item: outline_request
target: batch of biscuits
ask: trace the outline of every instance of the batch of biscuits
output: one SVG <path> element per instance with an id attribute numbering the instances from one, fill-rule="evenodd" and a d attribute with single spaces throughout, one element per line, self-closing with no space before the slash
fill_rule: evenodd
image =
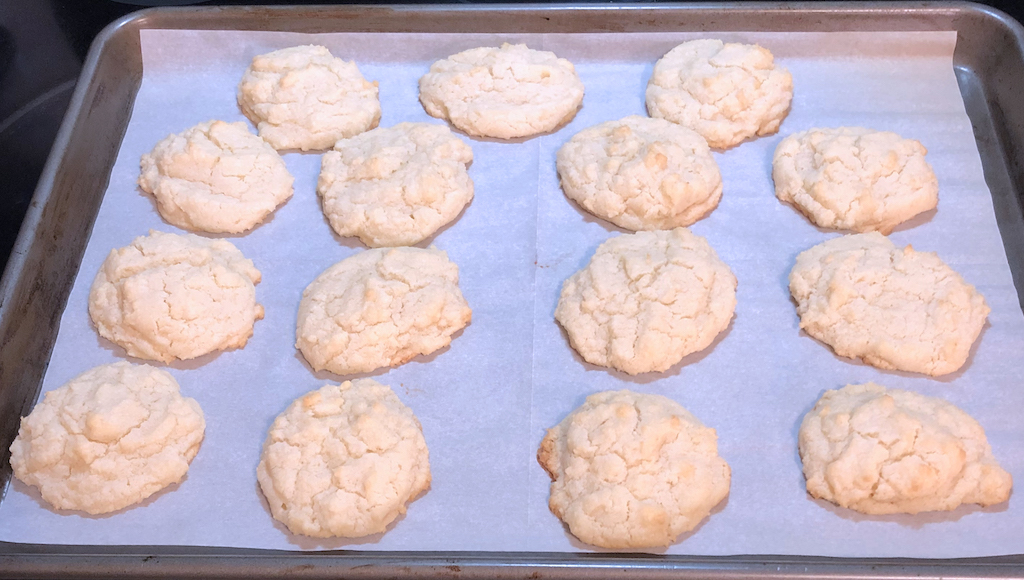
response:
<path id="1" fill-rule="evenodd" d="M 324 151 L 317 189 L 325 219 L 339 236 L 357 236 L 368 248 L 325 269 L 303 292 L 297 315 L 295 345 L 312 369 L 347 376 L 395 366 L 446 347 L 472 317 L 458 286 L 458 267 L 440 250 L 413 247 L 456 219 L 473 197 L 472 148 L 442 124 L 406 123 L 379 129 L 378 87 L 322 46 L 299 46 L 254 57 L 238 88 L 238 105 L 259 131 L 255 136 L 245 123 L 205 122 L 162 140 L 141 159 L 140 188 L 153 196 L 164 221 L 191 232 L 241 235 L 256 227 L 291 197 L 293 181 L 278 150 Z M 557 171 L 565 196 L 592 215 L 635 233 L 614 236 L 598 246 L 588 264 L 564 282 L 555 315 L 573 349 L 588 363 L 633 374 L 664 373 L 688 355 L 709 348 L 734 317 L 737 279 L 706 240 L 686 228 L 717 208 L 723 183 L 712 153 L 779 130 L 792 102 L 793 80 L 764 47 L 708 39 L 682 43 L 656 62 L 645 93 L 648 114 L 604 122 L 575 134 L 557 152 Z M 812 129 L 785 137 L 775 151 L 772 172 L 777 196 L 820 228 L 847 232 L 799 253 L 788 279 L 802 330 L 840 355 L 884 368 L 939 377 L 962 368 L 990 312 L 983 297 L 935 254 L 896 247 L 886 236 L 895 226 L 938 206 L 938 183 L 920 143 L 886 131 L 839 127 Z M 730 466 L 718 455 L 716 433 L 670 398 L 624 390 L 595 393 L 544 436 L 536 456 L 551 478 L 549 507 L 582 542 L 608 548 L 646 548 L 669 545 L 704 520 L 730 492 Z M 797 442 L 809 495 L 866 514 L 911 513 L 1007 502 L 1012 477 L 996 463 L 980 424 L 947 401 L 868 383 L 825 392 L 801 423 Z M 46 396 L 24 420 L 10 453 L 13 471 L 56 509 L 103 513 L 121 510 L 182 479 L 204 438 L 204 415 L 195 400 L 183 397 L 170 373 L 152 366 L 119 362 L 91 369 Z M 383 532 L 431 483 L 428 450 L 417 418 L 389 387 L 368 378 L 324 386 L 295 400 L 271 425 L 255 475 L 273 516 L 297 535 L 352 538 Z M 96 331 L 132 357 L 168 363 L 245 345 L 263 311 L 254 294 L 261 272 L 226 239 L 153 232 L 109 253 L 91 288 L 88 311 Z M 468 50 L 434 63 L 418 83 L 425 112 L 476 138 L 521 139 L 556 131 L 576 115 L 585 90 L 571 63 L 549 52 L 509 44 Z"/>

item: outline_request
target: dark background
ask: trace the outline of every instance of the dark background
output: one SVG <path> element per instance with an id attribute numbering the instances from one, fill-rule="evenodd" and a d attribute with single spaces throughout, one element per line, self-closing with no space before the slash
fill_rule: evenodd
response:
<path id="1" fill-rule="evenodd" d="M 182 0 L 0 0 L 0 272 L 5 265 L 24 215 L 71 96 L 79 73 L 93 38 L 109 23 L 124 15 L 149 5 L 194 4 L 284 4 L 288 0 L 258 1 L 199 2 Z M 1001 9 L 1020 21 L 1024 18 L 1024 0 L 989 0 L 982 3 Z M 306 0 L 302 4 L 321 4 L 338 3 Z"/>

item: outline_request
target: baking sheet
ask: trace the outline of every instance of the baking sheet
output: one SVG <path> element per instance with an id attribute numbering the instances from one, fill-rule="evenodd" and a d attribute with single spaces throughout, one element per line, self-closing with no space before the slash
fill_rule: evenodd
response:
<path id="1" fill-rule="evenodd" d="M 89 367 L 123 358 L 121 350 L 98 337 L 87 319 L 88 288 L 106 253 L 151 229 L 179 231 L 161 220 L 151 200 L 135 188 L 139 157 L 164 136 L 208 119 L 244 120 L 235 103 L 235 86 L 251 56 L 286 46 L 315 42 L 359 63 L 365 77 L 380 81 L 384 127 L 403 121 L 432 121 L 418 104 L 416 82 L 433 60 L 475 46 L 521 41 L 574 60 L 587 89 L 583 108 L 571 123 L 554 134 L 514 143 L 473 140 L 476 198 L 460 218 L 431 241 L 460 265 L 462 289 L 474 311 L 473 323 L 445 351 L 369 375 L 391 386 L 419 417 L 430 448 L 433 485 L 384 536 L 324 541 L 293 536 L 271 519 L 253 476 L 266 428 L 293 398 L 340 377 L 311 372 L 293 346 L 295 313 L 302 290 L 325 267 L 363 248 L 357 241 L 333 236 L 318 207 L 315 190 L 320 155 L 291 153 L 284 157 L 296 178 L 294 198 L 247 236 L 229 238 L 264 272 L 256 293 L 268 312 L 247 347 L 169 366 L 185 393 L 199 400 L 207 416 L 207 437 L 185 481 L 128 510 L 100 517 L 50 511 L 31 487 L 14 481 L 0 507 L 0 540 L 76 544 L 160 544 L 315 549 L 574 551 L 592 549 L 574 540 L 547 509 L 547 477 L 533 457 L 543 433 L 594 391 L 625 388 L 671 396 L 718 430 L 720 451 L 733 468 L 732 494 L 697 530 L 662 552 L 681 554 L 793 554 L 847 556 L 956 557 L 1024 553 L 1024 511 L 1015 501 L 990 508 L 963 507 L 951 513 L 876 517 L 861 516 L 806 497 L 795 443 L 798 421 L 824 389 L 867 380 L 947 398 L 971 413 L 986 429 L 997 457 L 1012 475 L 1022 474 L 1024 431 L 1014 414 L 1024 397 L 1015 387 L 1024 327 L 972 133 L 951 65 L 956 33 L 715 33 L 715 37 L 766 45 L 793 74 L 796 91 L 792 111 L 777 134 L 716 155 L 726 187 L 720 207 L 692 229 L 707 238 L 739 277 L 736 318 L 716 344 L 663 374 L 632 377 L 585 364 L 574 354 L 552 316 L 562 281 L 587 261 L 599 243 L 621 231 L 580 211 L 562 196 L 554 169 L 554 151 L 576 131 L 603 121 L 644 112 L 643 91 L 655 59 L 694 34 L 539 35 L 297 34 L 254 32 L 144 30 L 141 34 L 145 72 L 130 124 L 62 323 L 43 389 L 54 389 Z M 785 281 L 797 253 L 836 234 L 821 231 L 774 198 L 770 175 L 771 152 L 783 135 L 817 126 L 862 125 L 891 130 L 924 142 L 940 182 L 940 208 L 897 230 L 894 241 L 937 253 L 984 293 L 993 311 L 966 369 L 942 379 L 882 371 L 839 358 L 800 331 Z"/>

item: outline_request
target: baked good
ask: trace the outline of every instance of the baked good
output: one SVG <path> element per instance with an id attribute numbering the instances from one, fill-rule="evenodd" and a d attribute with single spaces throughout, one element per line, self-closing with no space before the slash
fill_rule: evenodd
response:
<path id="1" fill-rule="evenodd" d="M 776 148 L 773 161 L 773 176 L 777 198 L 796 207 L 815 225 L 826 228 L 859 232 L 878 231 L 887 235 L 896 226 L 918 214 L 935 208 L 938 201 L 938 180 L 925 158 L 926 150 L 919 141 L 903 138 L 896 134 L 857 127 L 834 128 L 817 128 L 787 136 Z"/>
<path id="2" fill-rule="evenodd" d="M 168 486 L 182 481 L 204 438 L 205 423 L 202 411 L 194 399 L 182 397 L 178 384 L 168 372 L 146 365 L 135 365 L 123 361 L 89 369 L 57 389 L 47 392 L 27 417 L 22 418 L 18 435 L 11 447 L 11 465 L 16 478 L 39 489 L 41 496 L 55 508 L 63 510 L 78 510 L 93 514 L 109 513 L 137 503 Z"/>
<path id="3" fill-rule="evenodd" d="M 441 250 L 402 247 L 373 249 L 360 252 L 335 264 L 323 272 L 304 290 L 298 313 L 296 346 L 315 371 L 326 370 L 340 375 L 367 372 L 383 367 L 400 365 L 421 354 L 426 355 L 450 344 L 452 335 L 470 323 L 471 311 L 458 286 L 458 268 Z"/>
<path id="4" fill-rule="evenodd" d="M 722 149 L 734 146 L 749 138 L 775 133 L 788 112 L 793 92 L 792 77 L 786 69 L 776 66 L 771 51 L 757 45 L 727 43 L 714 39 L 702 39 L 682 43 L 667 53 L 656 63 L 646 91 L 647 110 L 652 117 L 663 118 L 690 128 L 703 136 L 711 147 Z"/>
<path id="5" fill-rule="evenodd" d="M 990 505 L 1007 501 L 1013 478 L 996 463 L 982 427 L 965 412 L 945 400 L 869 383 L 826 391 L 802 421 L 799 433 L 799 449 L 808 491 L 812 496 L 866 514 L 916 513 L 925 511 L 952 510 L 964 503 Z"/>
<path id="6" fill-rule="evenodd" d="M 294 180 L 280 155 L 261 138 L 249 132 L 245 122 L 208 121 L 167 137 L 141 158 L 141 174 L 138 181 L 140 188 L 155 197 L 160 214 L 167 222 L 187 230 L 215 233 L 241 233 L 254 227 L 292 196 Z"/>
<path id="7" fill-rule="evenodd" d="M 727 265 L 721 261 L 705 239 L 683 227 L 671 230 L 635 233 L 611 238 L 600 245 L 588 265 L 571 276 L 563 285 L 554 318 L 565 328 L 571 345 L 587 362 L 634 374 L 665 371 L 689 354 L 707 348 L 719 333 L 728 327 L 734 312 L 737 280 Z"/>
<path id="8" fill-rule="evenodd" d="M 684 127 L 664 120 L 637 116 L 630 116 L 619 120 L 605 122 L 579 132 L 561 147 L 557 154 L 557 167 L 562 188 L 567 196 L 589 212 L 628 230 L 661 230 L 690 225 L 716 208 L 722 193 L 722 182 L 719 170 L 703 137 Z"/>
<path id="9" fill-rule="evenodd" d="M 377 83 L 365 80 L 355 63 L 334 57 L 324 46 L 307 45 L 287 48 L 254 57 L 239 85 L 237 99 L 243 114 L 257 126 L 260 135 L 277 150 L 298 149 L 304 151 L 329 149 L 340 139 L 350 137 L 377 126 L 381 114 Z"/>
<path id="10" fill-rule="evenodd" d="M 358 537 L 384 532 L 389 524 L 406 511 L 406 504 L 428 489 L 431 481 L 428 451 L 419 422 L 411 410 L 402 403 L 390 388 L 371 379 L 362 379 L 337 385 L 328 384 L 297 399 L 275 419 L 268 433 L 257 469 L 257 478 L 274 518 L 283 523 L 295 534 L 317 537 Z"/>
<path id="11" fill-rule="evenodd" d="M 260 281 L 260 271 L 228 240 L 211 240 L 190 234 L 182 235 L 151 231 L 149 235 L 138 237 L 128 246 L 111 251 L 94 279 L 89 296 L 89 314 L 100 335 L 123 348 L 129 356 L 165 362 L 177 359 L 191 359 L 217 350 L 244 347 L 252 333 L 255 321 L 263 318 L 263 307 L 256 302 L 254 285 Z"/>
<path id="12" fill-rule="evenodd" d="M 473 184 L 466 169 L 473 157 L 472 149 L 444 126 L 424 123 L 402 123 L 388 128 L 378 128 L 348 139 L 339 140 L 334 149 L 323 155 L 317 190 L 322 200 L 323 210 L 332 228 L 341 236 L 358 236 L 362 242 L 371 247 L 414 245 L 432 235 L 440 228 L 455 219 L 473 197 Z"/>
<path id="13" fill-rule="evenodd" d="M 981 294 L 933 253 L 916 251 L 911 247 L 899 248 L 881 234 L 873 232 L 833 238 L 799 254 L 789 277 L 790 291 L 797 304 L 801 329 L 831 347 L 837 355 L 854 358 L 883 369 L 910 371 L 936 376 L 950 373 L 962 368 L 990 310 Z"/>
<path id="14" fill-rule="evenodd" d="M 450 121 L 454 126 L 472 136 L 506 139 L 531 136 L 553 130 L 573 118 L 582 101 L 584 88 L 571 62 L 550 52 L 530 49 L 523 44 L 513 45 L 506 43 L 499 47 L 480 47 L 464 51 L 435 62 L 420 80 L 420 100 L 429 115 Z"/>
<path id="15" fill-rule="evenodd" d="M 566 523 L 574 536 L 587 543 L 606 548 L 646 548 L 670 545 L 680 534 L 694 529 L 729 493 L 731 472 L 727 463 L 718 455 L 716 431 L 707 427 L 680 405 L 666 397 L 622 390 L 597 393 L 587 397 L 585 403 L 548 431 L 539 448 L 537 459 L 552 478 L 549 505 L 552 512 Z"/>

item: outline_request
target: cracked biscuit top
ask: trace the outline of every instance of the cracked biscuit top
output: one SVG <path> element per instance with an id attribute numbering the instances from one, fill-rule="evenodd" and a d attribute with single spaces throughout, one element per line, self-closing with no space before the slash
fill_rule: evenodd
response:
<path id="1" fill-rule="evenodd" d="M 945 400 L 869 383 L 826 391 L 802 422 L 799 433 L 799 449 L 808 492 L 813 496 L 859 512 L 869 514 L 916 513 L 926 511 L 951 510 L 966 502 L 985 506 L 1007 501 L 1012 485 L 1012 478 L 994 459 L 983 429 L 972 417 Z"/>
<path id="2" fill-rule="evenodd" d="M 348 139 L 338 141 L 334 149 L 323 155 L 317 190 L 321 197 L 323 210 L 332 228 L 341 236 L 358 236 L 362 242 L 371 247 L 412 245 L 422 241 L 456 218 L 473 197 L 473 185 L 466 168 L 473 158 L 472 149 L 452 133 L 447 126 L 424 123 L 402 123 L 388 128 L 378 128 Z"/>
<path id="3" fill-rule="evenodd" d="M 833 238 L 799 254 L 789 277 L 790 291 L 797 305 L 801 329 L 831 347 L 837 355 L 859 359 L 878 368 L 916 372 L 937 376 L 954 372 L 963 366 L 990 310 L 981 294 L 933 253 L 915 251 L 912 247 L 898 248 L 884 235 L 874 232 Z"/>
<path id="4" fill-rule="evenodd" d="M 122 347 L 129 356 L 165 362 L 195 358 L 216 350 L 244 347 L 252 333 L 254 322 L 263 318 L 263 307 L 256 302 L 254 285 L 260 281 L 260 272 L 227 240 L 212 240 L 189 234 L 181 235 L 151 231 L 149 235 L 137 238 L 128 246 L 111 251 L 94 279 L 89 298 L 89 314 L 100 335 Z"/>
<path id="5" fill-rule="evenodd" d="M 256 125 L 260 136 L 277 150 L 298 149 L 304 151 L 330 149 L 338 139 L 350 137 L 377 126 L 381 114 L 377 83 L 365 80 L 355 63 L 334 57 L 324 46 L 307 45 L 287 48 L 254 57 L 238 87 L 237 101 L 244 115 Z"/>
<path id="6" fill-rule="evenodd" d="M 716 430 L 707 427 L 680 405 L 664 396 L 643 394 L 623 390 L 597 393 L 587 397 L 585 403 L 548 431 L 539 448 L 537 459 L 552 478 L 549 503 L 550 510 L 566 523 L 573 534 L 585 543 L 608 548 L 646 548 L 670 545 L 681 534 L 695 528 L 729 493 L 731 472 L 727 463 L 718 455 Z"/>
<path id="7" fill-rule="evenodd" d="M 373 249 L 359 252 L 325 270 L 304 290 L 298 313 L 296 336 L 296 346 L 315 370 L 326 370 L 341 375 L 368 372 L 378 368 L 403 364 L 416 356 L 429 354 L 450 344 L 452 335 L 470 323 L 471 311 L 458 286 L 458 268 L 441 250 L 402 247 Z"/>
<path id="8" fill-rule="evenodd" d="M 257 478 L 274 518 L 285 524 L 292 533 L 315 537 L 358 537 L 384 532 L 389 524 L 406 511 L 406 504 L 429 488 L 431 480 L 428 449 L 419 422 L 411 410 L 400 401 L 391 388 L 368 378 L 336 385 L 326 385 L 295 400 L 273 423 L 268 433 L 257 469 Z"/>
<path id="9" fill-rule="evenodd" d="M 531 136 L 553 130 L 573 118 L 583 99 L 584 89 L 572 63 L 547 51 L 532 50 L 525 46 L 505 43 L 500 48 L 482 47 L 464 51 L 433 63 L 428 73 L 419 79 L 420 100 L 429 115 L 450 121 L 454 126 L 470 135 L 506 139 Z"/>
<path id="10" fill-rule="evenodd" d="M 587 362 L 634 374 L 665 371 L 691 353 L 706 349 L 729 324 L 734 312 L 737 280 L 727 265 L 721 261 L 705 239 L 684 228 L 671 230 L 635 233 L 611 238 L 600 245 L 588 265 L 571 276 L 563 285 L 555 317 L 565 329 L 571 345 Z"/>
<path id="11" fill-rule="evenodd" d="M 711 147 L 721 149 L 732 147 L 749 138 L 775 133 L 788 112 L 793 92 L 792 77 L 786 69 L 775 66 L 773 55 L 765 48 L 755 45 L 728 43 L 712 39 L 703 39 L 683 43 L 669 51 L 656 63 L 646 91 L 647 110 L 652 117 L 663 118 L 690 128 L 703 136 Z"/>
<path id="12" fill-rule="evenodd" d="M 813 129 L 785 137 L 776 149 L 773 162 L 773 178 L 778 199 L 793 205 L 819 227 L 860 232 L 878 231 L 887 235 L 897 225 L 920 213 L 933 209 L 938 203 L 938 180 L 925 158 L 926 150 L 919 141 L 901 138 L 898 134 L 857 127 Z"/>
<path id="13" fill-rule="evenodd" d="M 215 233 L 241 233 L 254 227 L 292 196 L 294 181 L 280 155 L 261 138 L 251 133 L 244 122 L 208 121 L 163 139 L 148 153 L 141 157 L 141 174 L 138 181 L 141 188 L 155 197 L 160 214 L 167 222 L 187 230 Z"/>
<path id="14" fill-rule="evenodd" d="M 195 399 L 181 397 L 178 384 L 168 372 L 146 365 L 134 365 L 124 361 L 97 367 L 83 373 L 59 388 L 48 392 L 27 417 L 22 419 L 18 435 L 11 447 L 11 463 L 15 477 L 28 484 L 38 487 L 43 498 L 57 509 L 82 511 L 92 514 L 102 514 L 118 510 L 139 502 L 162 489 L 183 479 L 204 438 L 205 423 L 202 411 Z"/>
<path id="15" fill-rule="evenodd" d="M 561 147 L 557 154 L 557 167 L 561 185 L 566 195 L 591 213 L 626 229 L 641 230 L 669 229 L 689 225 L 702 218 L 716 207 L 722 195 L 722 182 L 718 167 L 704 138 L 691 130 L 665 120 L 636 116 L 630 116 L 619 120 L 606 122 L 579 132 Z"/>

